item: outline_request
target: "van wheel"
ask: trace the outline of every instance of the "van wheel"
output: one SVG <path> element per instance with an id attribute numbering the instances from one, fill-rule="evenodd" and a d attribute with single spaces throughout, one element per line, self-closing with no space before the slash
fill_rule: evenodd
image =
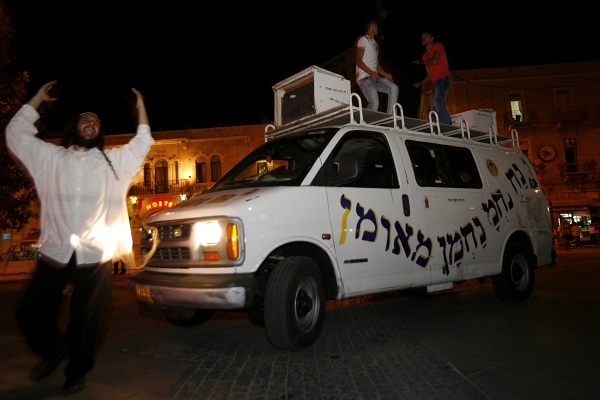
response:
<path id="1" fill-rule="evenodd" d="M 505 249 L 501 274 L 492 277 L 493 283 L 497 296 L 503 300 L 508 301 L 523 301 L 529 298 L 534 288 L 534 268 L 532 260 L 532 255 L 528 248 L 517 243 L 508 243 Z"/>
<path id="2" fill-rule="evenodd" d="M 183 327 L 189 327 L 198 325 L 202 324 L 206 322 L 212 317 L 213 311 L 211 310 L 192 309 L 190 313 L 186 315 L 179 312 L 176 314 L 170 315 L 166 317 L 168 321 L 172 324 L 176 326 Z"/>
<path id="3" fill-rule="evenodd" d="M 295 256 L 283 259 L 272 272 L 267 285 L 265 299 L 264 317 L 267 336 L 274 347 L 284 350 L 300 350 L 313 344 L 318 337 L 323 324 L 325 304 L 324 298 L 325 294 L 323 280 L 318 267 L 312 259 L 302 256 Z"/>

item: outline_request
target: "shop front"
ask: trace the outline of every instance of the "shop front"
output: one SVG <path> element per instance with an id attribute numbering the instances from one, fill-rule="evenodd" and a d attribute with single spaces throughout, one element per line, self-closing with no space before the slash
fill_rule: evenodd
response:
<path id="1" fill-rule="evenodd" d="M 595 214 L 597 208 L 592 206 L 591 200 L 587 199 L 580 199 L 582 200 L 554 201 L 551 204 L 551 209 L 554 230 L 560 225 L 561 221 L 565 219 L 572 225 L 579 225 L 581 229 L 580 240 L 580 244 L 593 244 L 597 243 L 596 230 L 597 218 Z"/>

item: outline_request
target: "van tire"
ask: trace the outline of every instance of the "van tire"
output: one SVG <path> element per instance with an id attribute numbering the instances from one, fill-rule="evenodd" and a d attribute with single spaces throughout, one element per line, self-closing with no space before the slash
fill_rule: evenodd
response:
<path id="1" fill-rule="evenodd" d="M 497 275 L 492 278 L 494 287 L 497 295 L 500 299 L 507 301 L 522 301 L 526 300 L 531 296 L 534 286 L 535 277 L 533 259 L 532 255 L 529 249 L 521 244 L 512 242 L 507 244 L 504 253 L 502 269 L 501 274 Z"/>
<path id="2" fill-rule="evenodd" d="M 282 260 L 271 273 L 267 285 L 265 297 L 264 318 L 267 337 L 273 346 L 279 349 L 295 351 L 303 349 L 313 344 L 319 336 L 325 315 L 324 284 L 320 271 L 314 260 L 303 256 L 292 256 Z"/>

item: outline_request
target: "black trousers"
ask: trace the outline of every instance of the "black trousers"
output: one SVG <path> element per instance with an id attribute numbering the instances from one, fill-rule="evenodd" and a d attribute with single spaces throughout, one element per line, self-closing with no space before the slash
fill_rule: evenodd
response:
<path id="1" fill-rule="evenodd" d="M 124 262 L 120 260 L 113 263 L 113 273 L 114 275 L 119 274 L 119 269 L 121 274 L 125 274 L 126 272 L 126 267 Z"/>
<path id="2" fill-rule="evenodd" d="M 93 367 L 98 348 L 104 333 L 111 297 L 112 282 L 111 277 L 111 262 L 79 268 L 77 268 L 75 253 L 65 268 L 57 268 L 40 260 L 24 293 L 17 306 L 17 321 L 31 350 L 44 360 L 56 357 L 68 348 L 69 360 L 63 372 L 67 378 L 83 378 Z M 72 289 L 72 293 L 64 292 L 70 282 Z M 66 317 L 64 306 L 65 302 L 69 305 Z M 61 325 L 61 320 L 66 322 L 66 331 Z"/>

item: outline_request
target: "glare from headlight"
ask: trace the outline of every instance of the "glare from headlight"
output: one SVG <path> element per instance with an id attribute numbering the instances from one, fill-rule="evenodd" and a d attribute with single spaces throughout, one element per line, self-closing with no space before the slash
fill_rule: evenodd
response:
<path id="1" fill-rule="evenodd" d="M 219 223 L 215 221 L 210 221 L 206 222 L 199 222 L 194 225 L 194 237 L 197 243 L 199 243 L 203 246 L 213 245 L 218 244 L 221 238 L 222 232 L 221 228 Z"/>

